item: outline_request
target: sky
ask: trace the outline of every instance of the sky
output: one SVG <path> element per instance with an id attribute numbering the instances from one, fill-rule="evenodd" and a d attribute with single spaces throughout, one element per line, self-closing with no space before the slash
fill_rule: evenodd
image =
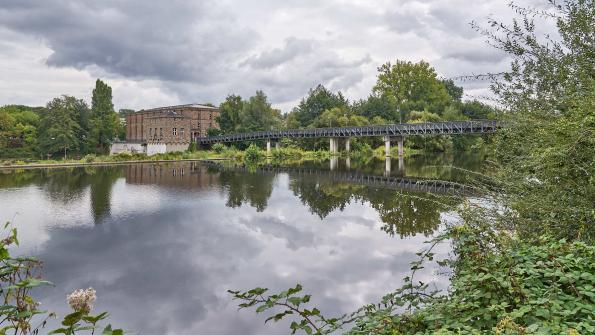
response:
<path id="1" fill-rule="evenodd" d="M 221 103 L 228 94 L 238 94 L 246 98 L 263 89 L 273 106 L 287 113 L 318 83 L 335 91 L 339 90 L 351 100 L 368 97 L 375 82 L 378 66 L 390 60 L 428 61 L 442 78 L 450 78 L 464 75 L 499 72 L 507 68 L 510 61 L 506 55 L 488 46 L 484 38 L 469 25 L 473 20 L 486 26 L 488 17 L 510 19 L 512 11 L 504 0 L 324 0 L 265 0 L 259 1 L 225 0 L 184 1 L 110 0 L 0 0 L 0 105 L 12 104 L 41 105 L 62 94 L 72 95 L 89 101 L 96 77 L 112 86 L 115 108 L 139 109 L 186 103 Z M 489 97 L 489 83 L 484 81 L 457 82 L 465 88 L 465 99 Z"/>

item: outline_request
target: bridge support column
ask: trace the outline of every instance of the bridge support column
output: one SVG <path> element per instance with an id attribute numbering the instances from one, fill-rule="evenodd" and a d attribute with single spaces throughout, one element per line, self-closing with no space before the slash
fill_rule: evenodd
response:
<path id="1" fill-rule="evenodd" d="M 350 139 L 348 136 L 345 140 L 345 150 L 348 154 L 350 151 Z"/>
<path id="2" fill-rule="evenodd" d="M 403 137 L 399 137 L 398 139 L 397 137 L 398 145 L 398 155 L 399 157 L 403 157 L 404 153 L 404 139 Z"/>
<path id="3" fill-rule="evenodd" d="M 389 136 L 385 136 L 384 138 L 385 144 L 385 157 L 390 157 L 391 142 L 390 144 L 390 142 L 391 140 Z"/>
<path id="4" fill-rule="evenodd" d="M 280 143 L 278 140 L 275 144 L 275 148 L 278 152 L 280 149 Z"/>
<path id="5" fill-rule="evenodd" d="M 269 139 L 267 139 L 266 146 L 266 151 L 267 157 L 270 157 L 271 155 L 271 140 Z"/>
<path id="6" fill-rule="evenodd" d="M 346 166 L 347 170 L 350 170 L 351 168 L 351 163 L 350 158 L 351 157 L 347 156 L 346 161 Z"/>
<path id="7" fill-rule="evenodd" d="M 338 153 L 338 138 L 330 138 L 329 141 L 329 150 L 332 156 L 333 155 L 337 155 Z"/>

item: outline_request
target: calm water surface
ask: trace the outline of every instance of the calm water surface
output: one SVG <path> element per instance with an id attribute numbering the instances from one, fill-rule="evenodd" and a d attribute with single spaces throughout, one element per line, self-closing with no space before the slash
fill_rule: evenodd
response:
<path id="1" fill-rule="evenodd" d="M 417 252 L 424 246 L 423 242 L 439 228 L 441 221 L 454 219 L 448 209 L 460 202 L 459 192 L 446 184 L 419 184 L 420 179 L 436 179 L 465 183 L 466 173 L 444 166 L 453 164 L 471 170 L 478 170 L 481 162 L 471 157 L 433 157 L 391 161 L 389 173 L 384 161 L 360 162 L 343 160 L 299 163 L 284 167 L 269 166 L 250 171 L 225 164 L 183 163 L 137 164 L 128 166 L 32 170 L 12 172 L 0 171 L 0 219 L 13 221 L 19 230 L 21 245 L 17 252 L 36 256 L 44 262 L 43 275 L 57 287 L 39 289 L 37 295 L 45 308 L 63 315 L 68 312 L 64 296 L 75 288 L 94 287 L 97 291 L 96 311 L 110 311 L 110 323 L 139 334 L 287 334 L 287 324 L 263 325 L 265 315 L 256 315 L 251 311 L 237 311 L 237 305 L 225 291 L 229 289 L 247 289 L 259 286 L 280 290 L 300 283 L 327 316 L 349 312 L 365 303 L 373 302 L 400 284 Z M 429 269 L 418 278 L 444 288 L 448 280 Z M 445 245 L 440 252 L 448 252 Z"/>

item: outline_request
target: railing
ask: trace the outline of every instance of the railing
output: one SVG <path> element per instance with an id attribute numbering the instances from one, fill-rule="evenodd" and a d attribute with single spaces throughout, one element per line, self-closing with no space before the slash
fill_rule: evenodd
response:
<path id="1" fill-rule="evenodd" d="M 495 132 L 499 126 L 498 120 L 474 120 L 472 121 L 456 121 L 410 124 L 398 124 L 363 126 L 342 127 L 326 128 L 260 131 L 256 132 L 226 135 L 210 137 L 198 137 L 194 140 L 200 144 L 211 144 L 221 142 L 233 142 L 251 140 L 277 140 L 283 138 L 305 138 L 338 137 L 397 136 L 430 135 L 450 135 L 467 134 L 490 133 Z"/>

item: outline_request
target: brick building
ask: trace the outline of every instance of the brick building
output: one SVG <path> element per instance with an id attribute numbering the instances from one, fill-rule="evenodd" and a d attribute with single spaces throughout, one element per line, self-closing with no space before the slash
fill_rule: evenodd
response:
<path id="1" fill-rule="evenodd" d="M 126 140 L 130 142 L 163 143 L 167 144 L 174 143 L 189 143 L 193 137 L 202 137 L 207 136 L 207 132 L 209 128 L 213 128 L 220 129 L 216 119 L 219 115 L 219 110 L 215 107 L 197 104 L 186 104 L 188 105 L 169 106 L 137 111 L 126 116 Z"/>

